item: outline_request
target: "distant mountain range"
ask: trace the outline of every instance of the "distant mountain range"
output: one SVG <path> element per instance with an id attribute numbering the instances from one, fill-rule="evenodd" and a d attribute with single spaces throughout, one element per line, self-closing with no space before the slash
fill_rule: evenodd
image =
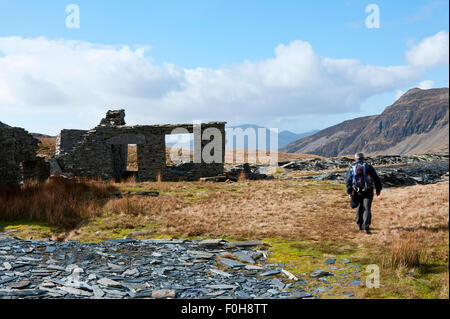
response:
<path id="1" fill-rule="evenodd" d="M 227 135 L 226 148 L 229 149 L 249 149 L 248 134 L 252 134 L 251 132 L 255 133 L 255 138 L 254 145 L 250 142 L 251 149 L 259 149 L 258 141 L 260 140 L 260 128 L 265 132 L 265 149 L 270 151 L 270 139 L 272 135 L 274 138 L 278 137 L 278 144 L 276 150 L 294 141 L 318 132 L 318 130 L 311 131 L 300 134 L 285 130 L 280 132 L 277 134 L 269 129 L 258 125 L 250 124 L 242 124 L 244 125 L 232 126 L 226 126 Z M 182 148 L 193 149 L 193 136 L 188 136 L 178 140 L 181 145 L 179 144 Z M 166 136 L 166 146 L 173 146 L 176 144 L 177 136 Z M 242 133 L 237 140 L 232 135 L 230 129 L 241 129 Z M 235 131 L 235 135 L 239 133 Z M 249 132 L 245 130 L 250 129 Z"/>
<path id="2" fill-rule="evenodd" d="M 392 105 L 387 107 L 382 114 L 357 118 L 343 122 L 320 131 L 310 136 L 299 139 L 281 148 L 281 152 L 294 153 L 306 153 L 329 157 L 352 154 L 358 152 L 362 152 L 370 154 L 384 154 L 388 155 L 399 154 L 414 154 L 445 151 L 449 151 L 449 88 L 444 88 L 424 90 L 415 88 L 406 92 Z"/>
<path id="3" fill-rule="evenodd" d="M 285 146 L 290 143 L 294 141 L 310 135 L 315 134 L 318 130 L 311 131 L 303 133 L 294 133 L 287 130 L 283 130 L 277 134 L 273 132 L 272 133 L 274 137 L 278 137 L 278 149 Z M 258 125 L 250 124 L 242 124 L 244 125 L 232 126 L 226 128 L 236 129 L 240 128 L 244 131 L 248 129 L 253 129 L 255 133 L 256 141 L 256 149 L 258 149 L 259 133 L 260 129 L 265 130 L 265 135 L 266 139 L 265 148 L 266 150 L 270 150 L 270 143 L 271 129 L 267 128 Z M 234 141 L 234 148 L 239 149 L 249 149 L 249 145 L 248 140 L 246 139 L 243 141 Z M 227 143 L 226 148 L 233 148 L 233 141 L 230 140 L 230 138 L 227 138 Z M 251 148 L 255 147 L 250 147 Z"/>

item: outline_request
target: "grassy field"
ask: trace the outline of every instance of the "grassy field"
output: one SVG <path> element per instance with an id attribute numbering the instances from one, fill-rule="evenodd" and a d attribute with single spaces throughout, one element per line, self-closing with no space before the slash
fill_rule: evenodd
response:
<path id="1" fill-rule="evenodd" d="M 323 266 L 326 258 L 348 259 L 361 265 L 378 264 L 381 270 L 381 287 L 377 289 L 354 288 L 356 297 L 369 298 L 448 298 L 448 232 L 449 186 L 448 181 L 432 185 L 388 189 L 375 199 L 373 205 L 373 234 L 369 236 L 356 230 L 354 219 L 354 211 L 350 209 L 343 185 L 334 182 L 296 181 L 292 180 L 242 181 L 235 183 L 189 182 L 155 182 L 137 183 L 130 181 L 119 183 L 105 183 L 93 180 L 66 181 L 59 178 L 53 178 L 42 184 L 27 182 L 22 188 L 0 195 L 0 228 L 22 238 L 42 238 L 51 237 L 55 240 L 97 241 L 125 236 L 139 238 L 162 237 L 213 238 L 221 237 L 231 240 L 260 239 L 270 245 L 270 262 L 281 262 L 286 265 L 286 269 L 300 276 Z M 159 191 L 159 197 L 133 195 L 142 191 Z M 118 199 L 117 194 L 128 194 Z"/>
<path id="2" fill-rule="evenodd" d="M 449 182 L 428 185 L 386 189 L 373 203 L 372 236 L 356 230 L 354 211 L 350 208 L 343 184 L 328 181 L 296 180 L 239 181 L 235 183 L 191 182 L 153 182 L 137 183 L 130 180 L 119 183 L 83 179 L 71 180 L 52 178 L 43 183 L 28 181 L 20 188 L 0 193 L 0 230 L 22 238 L 50 238 L 57 240 L 99 241 L 113 238 L 134 237 L 139 239 L 164 237 L 177 238 L 225 238 L 229 240 L 260 239 L 269 245 L 269 262 L 282 262 L 287 270 L 302 278 L 304 273 L 327 267 L 324 262 L 327 258 L 346 259 L 363 266 L 376 263 L 380 268 L 380 288 L 352 287 L 356 298 L 449 298 L 448 256 L 449 252 Z M 42 139 L 40 154 L 48 157 L 54 153 L 54 138 Z M 129 146 L 129 170 L 136 170 L 136 147 Z M 144 191 L 158 191 L 158 197 L 136 195 Z M 293 172 L 292 177 L 306 175 L 314 172 Z M 334 296 L 339 295 L 339 290 L 348 288 L 334 288 Z M 227 159 L 233 158 L 233 154 L 228 152 Z M 283 155 L 286 160 L 295 157 Z"/>

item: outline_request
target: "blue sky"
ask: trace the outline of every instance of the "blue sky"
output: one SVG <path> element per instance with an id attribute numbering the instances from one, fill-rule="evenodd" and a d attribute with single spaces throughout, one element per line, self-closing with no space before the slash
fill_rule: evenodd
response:
<path id="1" fill-rule="evenodd" d="M 448 65 L 442 62 L 419 68 L 420 63 L 405 60 L 405 53 L 425 40 L 444 30 L 448 39 L 449 1 L 0 1 L 0 38 L 20 37 L 6 43 L 3 49 L 0 41 L 0 59 L 10 72 L 5 75 L 2 88 L 2 70 L 0 69 L 0 121 L 53 135 L 65 127 L 89 128 L 100 120 L 98 117 L 107 109 L 116 105 L 101 105 L 102 103 L 114 103 L 116 100 L 127 109 L 128 123 L 191 121 L 201 116 L 203 120 L 221 120 L 227 109 L 231 114 L 226 119 L 231 124 L 252 123 L 300 132 L 323 128 L 350 118 L 380 113 L 383 109 L 394 102 L 397 96 L 411 87 L 426 83 L 425 87 L 448 87 Z M 84 94 L 81 88 L 70 92 L 58 85 L 63 67 L 55 63 L 55 69 L 50 74 L 36 67 L 44 58 L 24 48 L 26 40 L 45 38 L 37 44 L 32 42 L 31 47 L 41 46 L 48 49 L 46 56 L 63 52 L 58 41 L 65 41 L 63 45 L 68 46 L 68 40 L 81 41 L 88 46 L 110 45 L 101 62 L 110 60 L 101 72 L 118 63 L 115 57 L 123 46 L 128 46 L 131 54 L 124 59 L 117 57 L 124 67 L 117 71 L 119 76 L 132 69 L 124 75 L 133 87 L 117 97 L 117 88 L 121 83 L 104 83 L 109 82 L 99 77 L 98 82 L 91 82 L 92 102 L 76 97 Z M 281 88 L 275 82 L 256 84 L 262 69 L 274 72 L 275 80 L 290 68 L 284 65 L 293 61 L 293 66 L 308 70 L 308 65 L 299 64 L 293 55 L 307 54 L 308 59 L 316 57 L 342 60 L 357 59 L 361 67 L 354 67 L 358 74 L 364 66 L 388 67 L 414 65 L 414 69 L 401 74 L 396 73 L 392 77 L 398 82 L 361 87 L 361 94 L 350 90 L 351 81 L 342 87 L 335 83 L 336 89 L 325 91 L 320 85 L 312 86 L 297 95 L 295 85 L 305 86 L 296 79 L 309 76 L 307 72 L 282 77 L 287 80 Z M 66 29 L 65 20 L 68 14 L 65 12 L 66 5 L 73 3 L 80 7 L 80 29 Z M 370 29 L 365 26 L 365 19 L 370 14 L 364 11 L 368 4 L 377 4 L 380 9 L 380 29 Z M 75 55 L 65 62 L 75 67 L 63 71 L 69 78 L 74 72 L 93 69 Z M 276 48 L 283 44 L 288 52 L 274 66 L 268 62 L 276 60 Z M 234 81 L 249 73 L 246 63 L 250 63 L 252 75 L 238 86 L 230 88 Z M 13 66 L 25 72 L 22 76 L 12 77 Z M 151 78 L 150 82 L 143 81 L 143 87 L 134 92 L 138 80 Z M 18 67 L 29 62 L 34 68 L 28 72 Z M 336 101 L 332 101 L 334 91 L 346 92 L 348 96 L 336 93 Z M 28 75 L 34 81 L 19 82 Z M 147 48 L 140 57 L 136 50 Z M 321 94 L 329 94 L 330 101 L 320 96 Z M 146 92 L 145 82 L 153 88 Z M 167 110 L 153 112 L 158 106 Z M 29 100 L 18 96 L 30 94 Z M 41 93 L 33 104 L 37 90 Z M 346 100 L 341 109 L 339 99 Z M 314 57 L 307 53 L 311 46 Z M 389 74 L 380 75 L 380 79 L 389 77 Z M 89 79 L 97 75 L 85 74 Z M 149 64 L 143 66 L 143 57 Z M 341 82 L 349 81 L 348 75 Z M 233 99 L 227 99 L 232 91 Z M 280 117 L 273 109 L 279 109 Z M 361 81 L 370 81 L 362 76 Z M 142 97 L 138 100 L 132 94 Z"/>

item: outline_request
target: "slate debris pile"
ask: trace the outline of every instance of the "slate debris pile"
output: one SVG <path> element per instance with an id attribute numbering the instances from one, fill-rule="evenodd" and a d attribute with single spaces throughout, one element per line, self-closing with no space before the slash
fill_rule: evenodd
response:
<path id="1" fill-rule="evenodd" d="M 449 179 L 449 160 L 448 153 L 437 153 L 435 154 L 429 154 L 405 156 L 379 156 L 372 158 L 368 158 L 367 162 L 371 164 L 375 167 L 384 187 L 420 185 L 431 184 Z M 299 159 L 285 163 L 278 164 L 287 171 L 294 171 L 298 170 L 309 171 L 320 171 L 327 170 L 327 172 L 294 178 L 296 179 L 330 180 L 344 182 L 346 178 L 347 170 L 355 162 L 352 158 L 340 158 L 310 159 Z M 283 179 L 292 179 L 292 177 L 286 176 L 279 176 Z"/>
<path id="2" fill-rule="evenodd" d="M 98 243 L 81 243 L 76 241 L 58 242 L 43 240 L 19 240 L 0 234 L 0 299 L 27 298 L 118 298 L 122 299 L 137 298 L 194 298 L 198 299 L 221 298 L 244 299 L 263 298 L 317 298 L 329 289 L 320 287 L 308 292 L 304 280 L 300 279 L 285 269 L 282 264 L 266 264 L 267 251 L 262 242 L 250 241 L 233 243 L 218 239 L 210 239 L 202 241 L 192 241 L 181 239 L 151 239 L 147 240 L 123 239 L 105 241 Z M 305 274 L 305 280 L 322 280 L 325 276 L 337 276 L 329 271 L 318 270 L 310 275 Z"/>
<path id="3" fill-rule="evenodd" d="M 291 161 L 283 162 L 279 162 L 280 167 L 293 170 L 313 171 L 324 170 L 329 170 L 347 168 L 354 163 L 354 159 L 350 157 L 340 157 L 338 158 L 308 158 L 298 159 Z M 408 156 L 404 155 L 381 155 L 373 157 L 367 157 L 366 161 L 374 166 L 395 165 L 401 164 L 404 165 L 409 165 L 419 163 L 444 162 L 449 162 L 449 153 L 436 153 L 434 154 L 430 154 L 412 155 Z"/>
<path id="4" fill-rule="evenodd" d="M 376 168 L 380 178 L 384 187 L 401 186 L 410 186 L 418 184 L 424 185 L 436 183 L 436 182 L 448 180 L 449 174 L 449 163 L 444 161 L 436 161 L 438 162 L 424 163 L 419 163 L 403 167 L 396 167 Z M 328 180 L 345 181 L 347 172 L 329 172 L 318 175 L 308 177 L 316 180 Z"/>
<path id="5" fill-rule="evenodd" d="M 449 179 L 449 153 L 436 153 L 434 154 L 427 154 L 406 156 L 394 155 L 386 155 L 367 158 L 367 162 L 374 166 L 379 174 L 384 187 L 399 186 L 409 186 L 419 184 L 430 184 Z M 345 181 L 346 175 L 346 170 L 354 164 L 354 160 L 349 157 L 341 157 L 337 158 L 308 158 L 298 159 L 291 161 L 279 162 L 278 166 L 286 172 L 278 174 L 280 179 L 291 179 L 293 178 L 285 174 L 291 171 L 309 171 L 313 172 L 322 171 L 328 171 L 323 173 L 301 177 L 296 177 L 296 179 L 333 180 L 341 182 Z M 252 165 L 245 163 L 225 167 L 228 174 L 234 177 L 233 181 L 244 172 L 246 179 L 252 180 L 271 179 L 275 178 L 270 173 L 271 167 L 267 165 Z M 223 177 L 224 178 L 215 181 L 226 181 L 232 179 Z"/>

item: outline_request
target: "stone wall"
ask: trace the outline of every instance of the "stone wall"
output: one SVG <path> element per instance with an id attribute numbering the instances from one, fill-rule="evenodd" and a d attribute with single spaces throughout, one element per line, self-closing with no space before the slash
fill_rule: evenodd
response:
<path id="1" fill-rule="evenodd" d="M 39 141 L 22 128 L 10 127 L 2 127 L 0 131 L 0 188 L 7 186 L 17 185 L 23 180 L 34 178 L 43 180 L 49 177 L 49 164 L 42 158 L 37 156 L 38 145 Z"/>
<path id="2" fill-rule="evenodd" d="M 76 144 L 71 152 L 61 153 L 55 157 L 63 171 L 77 176 L 100 177 L 104 179 L 114 179 L 118 180 L 126 175 L 127 153 L 127 144 L 137 144 L 137 155 L 138 167 L 137 180 L 142 181 L 150 181 L 155 180 L 160 176 L 162 180 L 197 180 L 201 177 L 213 176 L 223 173 L 225 153 L 225 122 L 216 122 L 202 123 L 199 130 L 193 124 L 128 126 L 124 126 L 124 110 L 117 111 L 108 111 L 107 116 L 101 120 L 100 125 L 86 132 L 83 136 L 82 141 Z M 166 166 L 166 154 L 165 135 L 170 134 L 176 128 L 183 128 L 189 133 L 194 133 L 194 157 L 200 160 L 196 163 L 188 163 L 180 169 Z M 202 140 L 202 134 L 209 128 L 216 128 L 220 133 L 220 140 L 214 141 L 222 152 L 221 159 L 216 163 L 208 163 L 203 160 L 200 155 L 208 145 L 209 140 Z"/>
<path id="3" fill-rule="evenodd" d="M 62 153 L 71 152 L 76 144 L 77 144 L 82 141 L 83 137 L 83 135 L 87 132 L 86 130 L 64 129 L 57 135 L 56 140 L 56 150 L 55 155 L 59 155 Z"/>

